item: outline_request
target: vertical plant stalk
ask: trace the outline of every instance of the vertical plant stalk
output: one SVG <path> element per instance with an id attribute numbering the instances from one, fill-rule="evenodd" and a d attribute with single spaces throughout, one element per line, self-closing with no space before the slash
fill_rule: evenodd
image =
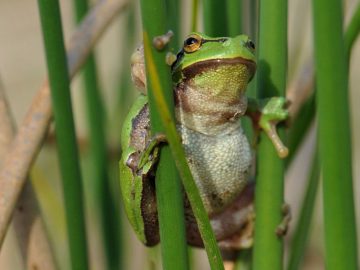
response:
<path id="1" fill-rule="evenodd" d="M 203 7 L 203 13 L 204 29 L 206 34 L 213 37 L 226 36 L 228 35 L 227 30 L 227 23 L 226 10 L 227 1 L 209 0 L 205 0 L 207 1 L 202 1 Z"/>
<path id="2" fill-rule="evenodd" d="M 161 150 L 160 160 L 157 169 L 155 182 L 159 224 L 163 267 L 165 270 L 169 269 L 178 269 L 185 270 L 189 268 L 185 230 L 184 213 L 182 191 L 181 183 L 171 153 L 169 146 L 165 145 Z M 174 108 L 170 68 L 165 62 L 166 50 L 158 51 L 156 50 L 150 40 L 167 32 L 166 25 L 166 19 L 165 1 L 162 0 L 152 1 L 141 0 L 141 10 L 143 26 L 143 34 L 147 82 L 147 91 L 149 98 L 151 129 L 152 134 L 164 133 L 164 128 L 161 119 L 158 105 L 155 101 L 153 92 L 154 88 L 153 84 L 154 78 L 154 74 L 150 72 L 150 65 L 153 64 L 155 69 L 154 73 L 159 76 L 167 106 Z M 174 109 L 171 113 L 172 120 L 174 118 Z M 153 58 L 148 57 L 152 54 Z"/>
<path id="3" fill-rule="evenodd" d="M 296 226 L 293 238 L 291 242 L 291 246 L 290 250 L 291 252 L 287 270 L 294 270 L 301 269 L 301 263 L 304 256 L 310 228 L 314 208 L 320 177 L 320 169 L 317 151 L 314 154 L 311 171 L 309 177 L 304 199 L 302 203 L 301 212 L 299 216 L 299 220 Z"/>
<path id="4" fill-rule="evenodd" d="M 106 133 L 105 135 L 106 126 L 105 111 L 99 87 L 95 57 L 92 52 L 88 57 L 83 69 L 85 98 L 90 141 L 90 150 L 91 160 L 93 165 L 91 174 L 94 180 L 95 186 L 94 190 L 97 192 L 96 203 L 99 207 L 99 216 L 101 221 L 102 236 L 104 243 L 105 253 L 108 269 L 115 269 L 119 267 L 119 245 L 118 228 L 116 210 L 113 204 L 107 163 L 109 164 L 107 156 L 106 141 Z M 75 0 L 76 19 L 79 24 L 88 11 L 88 0 Z"/>
<path id="5" fill-rule="evenodd" d="M 255 228 L 254 259 L 253 269 L 258 270 L 264 270 L 269 269 L 273 270 L 282 269 L 283 265 L 283 239 L 276 235 L 275 231 L 283 218 L 282 208 L 284 201 L 284 174 L 283 161 L 278 158 L 275 149 L 266 135 L 263 132 L 260 136 L 260 141 L 258 148 L 257 172 L 255 196 L 255 205 L 256 215 Z M 272 96 L 284 96 L 286 84 L 287 56 L 287 0 L 277 0 L 275 1 L 261 1 L 260 6 L 260 25 L 257 80 L 258 94 L 258 98 L 264 98 Z M 282 139 L 284 131 L 280 128 L 279 132 Z"/>
<path id="6" fill-rule="evenodd" d="M 45 48 L 51 95 L 53 107 L 59 159 L 62 178 L 67 224 L 69 246 L 72 269 L 88 269 L 87 247 L 83 195 L 82 183 L 73 117 L 70 93 L 70 81 L 68 73 L 66 57 L 61 24 L 61 18 L 59 4 L 57 0 L 39 0 L 38 3 Z"/>
<path id="7" fill-rule="evenodd" d="M 219 249 L 206 212 L 197 188 L 186 160 L 184 150 L 181 144 L 181 140 L 174 123 L 174 118 L 171 113 L 164 96 L 165 90 L 162 85 L 164 79 L 160 80 L 159 74 L 157 70 L 158 67 L 164 65 L 164 59 L 160 58 L 155 63 L 153 54 L 155 54 L 154 50 L 149 38 L 149 34 L 145 31 L 143 36 L 144 38 L 145 60 L 149 77 L 148 83 L 151 87 L 152 91 L 149 92 L 153 95 L 153 97 L 159 111 L 159 117 L 164 128 L 168 142 L 185 190 L 191 205 L 194 215 L 196 219 L 203 242 L 208 255 L 210 266 L 212 270 L 220 270 L 224 269 Z M 149 13 L 142 12 L 147 16 L 143 22 L 144 26 L 149 25 L 153 27 L 158 27 L 157 23 L 155 24 L 153 20 L 157 5 L 148 3 L 146 11 L 149 11 Z M 161 5 L 161 1 L 156 3 Z"/>
<path id="8" fill-rule="evenodd" d="M 27 182 L 19 199 L 13 218 L 13 223 L 22 257 L 28 268 L 35 267 L 40 270 L 56 270 L 55 263 L 44 224 L 40 216 L 40 211 L 30 182 Z M 0 166 L 8 148 L 15 134 L 15 123 L 3 89 L 1 81 L 0 82 L 0 128 L 1 132 L 0 137 Z"/>
<path id="9" fill-rule="evenodd" d="M 349 63 L 351 53 L 351 49 L 360 32 L 360 5 L 359 3 L 354 14 L 348 26 L 344 36 L 345 48 L 345 54 L 347 58 L 347 59 Z"/>
<path id="10" fill-rule="evenodd" d="M 198 14 L 199 0 L 192 0 L 192 8 L 191 25 L 191 31 L 193 32 L 198 31 Z"/>
<path id="11" fill-rule="evenodd" d="M 342 2 L 338 0 L 313 0 L 315 55 L 316 79 L 317 90 L 316 94 L 317 100 L 319 153 L 323 178 L 324 227 L 325 231 L 325 256 L 326 266 L 328 270 L 347 269 L 358 269 L 356 233 L 352 179 L 352 169 L 350 128 L 348 94 L 348 75 L 347 60 L 345 54 L 345 46 L 343 41 L 342 22 Z"/>
<path id="12" fill-rule="evenodd" d="M 315 116 L 315 91 L 307 100 L 304 104 L 298 99 L 293 102 L 299 102 L 301 105 L 292 106 L 294 105 L 292 102 L 290 114 L 295 115 L 293 118 L 293 122 L 290 129 L 288 133 L 288 147 L 290 151 L 287 160 L 286 159 L 287 166 L 290 164 L 303 138 Z M 349 67 L 349 60 L 351 55 L 351 51 L 354 43 L 356 39 L 359 35 L 360 29 L 360 3 L 356 9 L 346 30 L 344 35 L 345 53 L 347 61 L 348 69 Z M 315 80 L 314 76 L 313 71 L 309 72 L 309 67 L 305 67 L 302 73 L 304 74 L 300 79 L 302 83 L 298 85 L 305 88 L 310 89 L 314 88 L 314 84 Z M 305 91 L 298 91 L 303 93 Z"/>
<path id="13" fill-rule="evenodd" d="M 26 181 L 29 169 L 41 146 L 49 124 L 52 118 L 52 110 L 50 98 L 49 86 L 46 80 L 34 98 L 22 123 L 4 159 L 0 174 L 0 248 L 3 243 L 4 238 L 13 212 L 22 189 Z M 106 0 L 98 2 L 72 36 L 67 55 L 68 59 L 69 73 L 70 77 L 73 77 L 85 61 L 88 54 L 96 43 L 96 42 L 112 20 L 120 11 L 126 7 L 126 2 L 111 0 Z"/>
<path id="14" fill-rule="evenodd" d="M 196 185 L 193 178 L 185 157 L 185 153 L 181 144 L 181 140 L 168 107 L 167 106 L 160 83 L 160 79 L 157 74 L 155 65 L 152 54 L 145 55 L 147 63 L 148 61 L 149 73 L 153 78 L 153 94 L 160 112 L 161 112 L 160 117 L 165 128 L 165 132 L 171 151 L 182 180 L 183 185 L 191 205 L 207 253 L 211 269 L 214 270 L 224 270 L 219 249 L 206 212 Z M 148 36 L 144 34 L 144 46 L 151 46 Z"/>
<path id="15" fill-rule="evenodd" d="M 181 36 L 180 18 L 181 16 L 181 1 L 177 0 L 166 0 L 166 12 L 168 20 L 168 25 L 169 29 L 173 31 L 174 35 L 171 39 L 170 42 L 169 47 L 171 50 L 177 50 L 180 43 L 179 37 Z M 176 52 L 173 51 L 175 54 Z"/>
<path id="16" fill-rule="evenodd" d="M 226 3 L 227 13 L 227 17 L 228 35 L 232 37 L 241 34 L 243 29 L 242 24 L 242 18 L 241 14 L 243 13 L 242 8 L 242 0 L 228 0 Z"/>

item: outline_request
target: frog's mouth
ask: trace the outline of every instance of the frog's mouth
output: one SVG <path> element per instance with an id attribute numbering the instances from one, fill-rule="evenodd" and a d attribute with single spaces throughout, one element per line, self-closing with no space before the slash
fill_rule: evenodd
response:
<path id="1" fill-rule="evenodd" d="M 185 80 L 194 78 L 195 76 L 205 72 L 209 70 L 215 70 L 220 67 L 223 67 L 227 65 L 231 65 L 231 66 L 240 64 L 244 65 L 248 68 L 250 76 L 249 77 L 249 81 L 252 79 L 255 73 L 256 69 L 256 63 L 253 61 L 241 57 L 237 57 L 235 58 L 231 58 L 211 59 L 197 62 L 183 69 L 182 72 L 183 75 Z"/>

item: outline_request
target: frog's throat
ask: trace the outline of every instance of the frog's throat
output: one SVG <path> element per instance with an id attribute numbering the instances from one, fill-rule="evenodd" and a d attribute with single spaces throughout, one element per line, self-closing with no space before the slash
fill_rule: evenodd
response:
<path id="1" fill-rule="evenodd" d="M 211 69 L 215 69 L 220 66 L 229 65 L 233 65 L 244 64 L 249 70 L 250 77 L 249 80 L 250 81 L 254 75 L 256 70 L 256 63 L 252 60 L 247 59 L 240 57 L 237 57 L 233 58 L 224 58 L 210 59 L 202 61 L 197 62 L 186 67 L 182 70 L 183 80 L 186 80 L 194 78 L 197 75 L 211 68 Z"/>
<path id="2" fill-rule="evenodd" d="M 204 93 L 195 90 L 191 87 L 183 84 L 175 90 L 175 109 L 177 121 L 189 129 L 208 135 L 216 135 L 229 132 L 239 127 L 240 123 L 238 120 L 245 112 L 247 107 L 247 99 L 243 92 L 238 98 L 233 100 L 232 102 L 220 100 Z"/>

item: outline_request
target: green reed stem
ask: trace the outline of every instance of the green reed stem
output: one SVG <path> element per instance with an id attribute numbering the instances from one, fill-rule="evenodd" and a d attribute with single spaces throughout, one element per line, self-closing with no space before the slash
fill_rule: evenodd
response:
<path id="1" fill-rule="evenodd" d="M 226 10 L 227 1 L 210 0 L 202 1 L 203 5 L 203 12 L 204 30 L 207 35 L 215 37 L 224 36 L 228 36 L 227 29 L 227 21 Z"/>
<path id="2" fill-rule="evenodd" d="M 287 165 L 290 163 L 309 127 L 314 118 L 315 114 L 315 92 L 303 106 L 297 116 L 294 120 L 292 125 L 289 131 L 288 138 L 288 143 L 290 154 L 287 160 Z M 360 32 L 360 5 L 358 5 L 356 10 L 346 30 L 344 35 L 345 51 L 346 58 L 348 61 L 349 66 L 349 60 L 351 55 L 351 51 L 354 43 Z"/>
<path id="3" fill-rule="evenodd" d="M 174 269 L 189 269 L 187 249 L 185 233 L 183 201 L 181 183 L 177 173 L 176 167 L 173 161 L 169 146 L 165 145 L 161 150 L 160 160 L 156 174 L 156 190 L 160 232 L 161 246 L 163 269 L 167 270 Z M 166 101 L 166 106 L 174 108 L 172 93 L 172 87 L 170 71 L 170 67 L 165 64 L 166 50 L 158 51 L 156 50 L 150 40 L 167 32 L 166 25 L 166 19 L 165 1 L 161 0 L 151 1 L 141 0 L 141 9 L 143 25 L 143 34 L 146 63 L 147 81 L 147 86 L 149 99 L 151 126 L 152 134 L 163 133 L 164 127 L 161 121 L 161 110 L 159 104 L 156 103 L 154 95 L 154 76 L 159 76 L 162 93 Z M 155 67 L 154 74 L 150 71 L 152 63 Z M 173 109 L 170 116 L 174 119 L 174 111 Z M 150 54 L 154 58 L 149 58 Z"/>
<path id="4" fill-rule="evenodd" d="M 177 0 L 166 0 L 167 12 L 168 19 L 169 25 L 169 29 L 167 30 L 172 30 L 174 34 L 170 42 L 169 48 L 175 50 L 172 52 L 176 53 L 175 49 L 176 50 L 177 50 L 180 44 L 180 40 L 179 39 L 181 36 L 181 26 L 180 22 L 181 12 L 181 1 Z"/>
<path id="5" fill-rule="evenodd" d="M 314 208 L 320 177 L 320 170 L 319 165 L 318 154 L 314 153 L 312 165 L 311 172 L 309 176 L 306 190 L 304 199 L 302 203 L 301 211 L 298 222 L 296 225 L 293 238 L 291 242 L 291 246 L 290 250 L 291 252 L 287 270 L 295 270 L 300 269 L 304 255 L 308 238 Z"/>
<path id="6" fill-rule="evenodd" d="M 174 113 L 168 108 L 173 108 L 173 103 L 172 92 L 167 89 L 172 89 L 170 77 L 169 68 L 164 65 L 165 52 L 158 53 L 151 44 L 150 38 L 164 33 L 163 25 L 165 25 L 164 12 L 159 12 L 164 3 L 160 0 L 150 2 L 142 0 L 142 11 L 144 30 L 143 36 L 144 38 L 145 58 L 146 62 L 149 93 L 150 106 L 154 104 L 153 108 L 158 109 L 157 117 L 150 117 L 156 121 L 158 126 L 163 125 L 168 142 L 185 190 L 195 217 L 207 252 L 211 270 L 219 270 L 224 269 L 220 253 L 206 212 L 197 188 L 192 176 L 185 157 L 185 153 L 182 147 L 180 137 L 174 123 Z M 185 257 L 181 254 L 173 251 L 178 246 L 186 246 L 180 245 L 173 239 L 169 239 L 173 247 L 169 252 L 173 252 L 173 257 Z M 164 263 L 169 263 L 171 267 L 184 265 L 185 259 L 182 259 L 182 264 L 177 264 L 168 259 Z M 171 225 L 174 229 L 178 224 L 173 220 L 171 220 Z M 163 160 L 168 160 L 172 158 L 162 155 Z M 166 202 L 174 201 L 174 194 Z M 176 187 L 172 191 L 180 191 L 180 188 Z M 166 196 L 170 194 L 170 190 L 162 195 Z M 164 253 L 166 249 L 164 245 L 162 249 Z M 169 181 L 170 177 L 167 182 L 172 183 L 176 181 Z M 155 22 L 153 18 L 159 19 Z M 159 69 L 164 72 L 160 74 Z M 174 212 L 173 207 L 170 211 Z M 164 93 L 167 93 L 166 99 Z"/>
<path id="7" fill-rule="evenodd" d="M 283 161 L 279 159 L 273 145 L 265 134 L 261 134 L 258 149 L 257 176 L 257 181 L 255 194 L 255 207 L 256 211 L 254 255 L 253 269 L 258 270 L 264 270 L 269 269 L 273 270 L 282 269 L 283 259 L 283 240 L 277 236 L 275 232 L 283 217 L 282 208 L 284 201 L 284 174 Z M 274 1 L 260 1 L 260 24 L 257 83 L 259 98 L 265 98 L 271 96 L 284 96 L 286 84 L 287 56 L 287 0 L 276 0 Z M 279 133 L 283 136 L 283 129 L 279 129 Z"/>
<path id="8" fill-rule="evenodd" d="M 198 31 L 198 14 L 199 1 L 197 0 L 192 0 L 192 8 L 191 25 L 191 31 Z"/>
<path id="9" fill-rule="evenodd" d="M 323 189 L 326 266 L 328 270 L 347 269 L 358 269 L 357 254 L 356 232 L 352 178 L 351 140 L 350 133 L 349 107 L 348 98 L 348 72 L 342 28 L 342 0 L 315 0 L 313 4 L 316 75 L 317 94 L 317 103 L 319 139 L 319 152 L 323 177 Z"/>
<path id="10" fill-rule="evenodd" d="M 359 34 L 360 30 L 360 5 L 359 3 L 355 11 L 345 33 L 344 37 L 345 47 L 345 54 L 347 58 L 348 62 L 349 62 L 352 47 Z"/>
<path id="11" fill-rule="evenodd" d="M 108 269 L 116 269 L 119 265 L 119 247 L 118 227 L 116 216 L 116 211 L 112 199 L 110 189 L 110 181 L 108 173 L 108 164 L 106 144 L 106 133 L 105 135 L 106 126 L 105 111 L 99 87 L 95 56 L 91 52 L 83 68 L 84 82 L 85 83 L 84 92 L 86 103 L 86 107 L 90 141 L 90 152 L 92 163 L 92 170 L 91 174 L 96 185 L 94 189 L 97 193 L 97 205 L 99 205 L 101 221 L 102 232 Z M 89 5 L 87 0 L 74 0 L 75 6 L 76 19 L 79 24 L 88 11 Z"/>
<path id="12" fill-rule="evenodd" d="M 227 8 L 226 13 L 227 17 L 228 35 L 232 37 L 237 35 L 242 34 L 243 27 L 242 26 L 242 15 L 241 17 L 242 11 L 242 0 L 229 0 L 225 3 L 227 3 L 226 8 Z"/>
<path id="13" fill-rule="evenodd" d="M 72 269 L 88 269 L 86 234 L 84 211 L 82 180 L 79 163 L 78 150 L 77 146 L 71 102 L 69 80 L 66 57 L 61 24 L 60 10 L 58 1 L 54 0 L 38 0 L 40 16 L 45 46 L 46 57 L 53 107 L 59 158 L 62 178 L 66 214 L 70 253 Z"/>

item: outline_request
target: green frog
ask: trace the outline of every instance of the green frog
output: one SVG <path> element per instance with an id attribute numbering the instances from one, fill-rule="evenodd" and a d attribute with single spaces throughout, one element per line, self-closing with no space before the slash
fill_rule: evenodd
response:
<path id="1" fill-rule="evenodd" d="M 216 237 L 221 247 L 240 248 L 251 246 L 252 241 L 250 225 L 253 211 L 253 181 L 250 181 L 253 169 L 253 156 L 251 147 L 241 125 L 241 117 L 247 115 L 252 118 L 255 126 L 265 131 L 273 143 L 280 157 L 285 157 L 288 151 L 277 135 L 275 125 L 287 118 L 288 114 L 284 108 L 285 98 L 275 97 L 260 102 L 247 98 L 245 94 L 246 87 L 256 72 L 255 46 L 248 36 L 240 35 L 232 38 L 226 37 L 213 38 L 197 32 L 190 34 L 185 40 L 182 48 L 171 66 L 175 104 L 176 125 L 181 137 L 187 160 L 209 218 Z M 143 50 L 139 47 L 132 57 L 132 78 L 142 93 L 134 103 L 124 123 L 121 139 L 121 144 L 123 151 L 120 163 L 120 184 L 127 216 L 139 239 L 149 247 L 159 243 L 159 238 L 155 186 L 156 163 L 159 156 L 159 143 L 164 142 L 164 137 L 150 135 L 150 125 Z M 187 238 L 189 245 L 202 246 L 202 241 L 188 201 L 185 196 L 185 207 Z"/>

